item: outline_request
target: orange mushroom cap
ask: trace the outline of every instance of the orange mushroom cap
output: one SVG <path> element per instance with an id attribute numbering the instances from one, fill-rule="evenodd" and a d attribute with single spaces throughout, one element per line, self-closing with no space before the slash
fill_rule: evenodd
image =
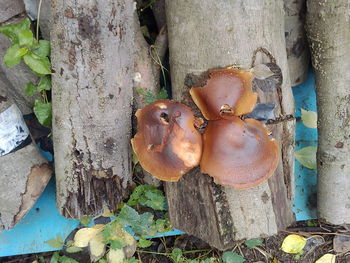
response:
<path id="1" fill-rule="evenodd" d="M 277 142 L 269 137 L 269 131 L 263 123 L 253 119 L 242 120 L 236 116 L 232 119 L 228 120 L 224 119 L 215 121 L 210 121 L 203 136 L 203 152 L 200 165 L 202 173 L 208 174 L 214 178 L 215 183 L 237 189 L 245 189 L 253 187 L 263 182 L 271 177 L 277 167 L 279 159 Z"/>
<path id="2" fill-rule="evenodd" d="M 202 140 L 201 135 L 194 127 L 195 118 L 191 109 L 185 105 L 171 100 L 158 100 L 137 111 L 136 115 L 138 123 L 138 130 L 131 142 L 134 151 L 137 156 L 142 167 L 154 176 L 161 180 L 173 182 L 179 180 L 181 176 L 199 164 L 202 151 Z"/>
<path id="3" fill-rule="evenodd" d="M 208 70 L 209 78 L 207 81 L 205 86 L 201 87 L 193 87 L 190 89 L 190 93 L 195 103 L 199 108 L 206 119 L 211 120 L 218 120 L 222 118 L 231 118 L 231 116 L 240 116 L 252 112 L 257 101 L 257 93 L 252 93 L 252 81 L 254 77 L 252 73 L 246 71 L 233 68 L 229 68 L 223 69 Z"/>

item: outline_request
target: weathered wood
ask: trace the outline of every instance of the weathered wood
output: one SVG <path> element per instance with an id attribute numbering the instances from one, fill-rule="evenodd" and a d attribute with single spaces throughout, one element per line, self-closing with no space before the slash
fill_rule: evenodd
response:
<path id="1" fill-rule="evenodd" d="M 305 30 L 306 2 L 305 0 L 284 0 L 285 20 L 285 31 L 287 54 L 290 77 L 292 86 L 295 86 L 305 81 L 307 77 L 308 70 L 310 57 L 308 45 Z"/>
<path id="2" fill-rule="evenodd" d="M 52 2 L 52 16 L 53 20 L 51 35 L 53 75 L 52 84 L 53 122 L 53 137 L 55 156 L 55 166 L 57 189 L 57 204 L 59 209 L 64 216 L 79 218 L 84 215 L 97 215 L 101 213 L 105 204 L 113 211 L 128 191 L 132 173 L 130 144 L 133 95 L 133 73 L 135 50 L 133 40 L 135 29 L 133 21 L 134 5 L 132 1 L 125 0 L 91 1 L 56 0 Z"/>
<path id="3" fill-rule="evenodd" d="M 315 71 L 318 114 L 318 150 L 317 157 L 318 181 L 317 206 L 319 218 L 322 218 L 333 224 L 350 224 L 350 136 L 350 92 L 349 88 L 350 78 L 350 62 L 349 58 L 350 52 L 350 10 L 349 1 L 345 0 L 334 1 L 318 0 L 309 0 L 307 10 L 307 33 L 311 48 L 312 62 Z"/>
<path id="4" fill-rule="evenodd" d="M 234 64 L 251 66 L 253 55 L 256 64 L 270 62 L 275 62 L 282 70 L 283 81 L 276 86 L 265 89 L 261 82 L 255 80 L 255 87 L 259 94 L 260 102 L 276 103 L 277 122 L 269 127 L 280 146 L 280 163 L 273 177 L 267 182 L 248 190 L 239 191 L 215 185 L 210 177 L 200 173 L 198 169 L 192 171 L 177 183 L 167 183 L 166 188 L 171 222 L 176 227 L 192 235 L 199 237 L 215 247 L 221 249 L 227 249 L 233 245 L 234 240 L 248 238 L 273 235 L 290 224 L 293 220 L 293 215 L 291 211 L 291 204 L 293 172 L 294 123 L 294 104 L 290 84 L 285 45 L 283 1 L 266 0 L 262 1 L 216 1 L 214 6 L 211 0 L 196 0 L 190 1 L 166 0 L 167 23 L 169 38 L 170 58 L 173 98 L 193 106 L 187 90 L 191 85 L 188 80 L 188 74 L 200 74 L 211 68 L 230 66 Z M 252 54 L 259 49 L 255 56 Z"/>
<path id="5" fill-rule="evenodd" d="M 37 98 L 37 94 L 31 97 L 25 94 L 24 90 L 27 82 L 32 82 L 36 85 L 38 78 L 29 68 L 24 62 L 12 67 L 9 67 L 4 64 L 3 60 L 6 50 L 10 47 L 11 43 L 5 35 L 0 34 L 0 69 L 5 75 L 8 80 L 11 84 L 12 88 L 11 92 L 18 106 L 23 114 L 27 114 L 32 113 L 35 99 Z M 24 17 L 16 17 L 2 24 L 3 25 L 18 23 L 24 19 Z"/>
<path id="6" fill-rule="evenodd" d="M 0 178 L 1 182 L 0 187 L 0 229 L 7 229 L 11 228 L 22 219 L 34 204 L 43 191 L 52 175 L 52 170 L 50 166 L 40 153 L 33 140 L 29 136 L 27 144 L 21 144 L 23 148 L 16 148 L 13 152 L 0 156 Z M 7 88 L 12 88 L 6 85 L 6 80 L 2 82 L 2 77 L 0 74 L 0 123 L 3 117 L 1 115 L 13 105 L 13 101 L 7 93 Z M 6 138 L 1 138 L 3 143 Z M 0 130 L 5 128 L 1 125 Z M 20 111 L 19 116 L 21 117 Z"/>
<path id="7" fill-rule="evenodd" d="M 25 11 L 24 9 L 24 5 L 22 0 L 1 0 L 0 5 L 1 6 L 0 11 L 0 23 L 2 23 L 21 13 Z"/>

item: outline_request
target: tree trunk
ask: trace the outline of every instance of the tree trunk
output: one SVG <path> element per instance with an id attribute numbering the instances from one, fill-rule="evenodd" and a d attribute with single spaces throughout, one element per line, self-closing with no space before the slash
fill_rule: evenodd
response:
<path id="1" fill-rule="evenodd" d="M 52 51 L 52 62 L 54 70 L 52 91 L 53 113 L 53 136 L 55 155 L 55 167 L 57 187 L 57 200 L 59 209 L 63 215 L 78 218 L 84 215 L 97 215 L 101 213 L 105 204 L 112 212 L 128 191 L 132 173 L 130 150 L 133 86 L 132 82 L 135 51 L 133 41 L 135 30 L 133 21 L 134 5 L 132 1 L 123 0 L 89 1 L 57 0 L 52 2 L 52 9 L 53 25 L 51 33 Z"/>
<path id="2" fill-rule="evenodd" d="M 305 26 L 306 0 L 284 0 L 285 20 L 285 30 L 287 53 L 289 72 L 290 73 L 291 85 L 294 86 L 298 85 L 306 80 L 308 71 L 310 55 L 304 26 Z"/>
<path id="3" fill-rule="evenodd" d="M 0 172 L 0 229 L 7 229 L 11 228 L 23 218 L 40 196 L 47 184 L 52 174 L 51 168 L 47 162 L 41 155 L 30 135 L 27 127 L 22 117 L 22 114 L 11 98 L 7 93 L 7 88 L 13 88 L 6 85 L 7 81 L 1 73 L 0 76 Z"/>
<path id="4" fill-rule="evenodd" d="M 189 85 L 185 80 L 188 74 L 200 74 L 211 68 L 230 66 L 235 64 L 247 66 L 251 65 L 253 54 L 257 49 L 265 48 L 275 58 L 270 58 L 258 52 L 254 64 L 276 60 L 277 65 L 282 69 L 283 82 L 277 89 L 269 88 L 262 90 L 258 82 L 255 82 L 259 92 L 260 102 L 276 103 L 276 111 L 277 121 L 269 127 L 279 144 L 281 152 L 279 165 L 274 175 L 269 181 L 251 189 L 238 191 L 216 185 L 210 177 L 200 173 L 198 168 L 193 170 L 182 178 L 178 183 L 167 183 L 166 189 L 169 205 L 170 218 L 174 227 L 201 238 L 213 246 L 220 249 L 226 249 L 233 246 L 234 240 L 273 235 L 290 224 L 293 220 L 291 209 L 291 200 L 293 180 L 294 120 L 293 116 L 294 108 L 287 63 L 284 32 L 284 24 L 283 1 L 266 0 L 262 1 L 216 1 L 214 5 L 211 0 L 195 0 L 191 1 L 167 0 L 166 5 L 167 22 L 169 37 L 170 58 L 173 98 L 180 101 L 193 105 L 188 93 Z"/>
<path id="5" fill-rule="evenodd" d="M 322 0 L 309 0 L 307 10 L 307 31 L 311 49 L 312 61 L 316 77 L 316 84 L 318 115 L 318 184 L 318 200 L 317 204 L 319 217 L 324 219 L 333 224 L 350 224 L 350 145 L 350 97 L 349 93 L 350 73 L 350 62 L 349 58 L 350 52 L 350 6 L 347 0 L 330 1 Z"/>

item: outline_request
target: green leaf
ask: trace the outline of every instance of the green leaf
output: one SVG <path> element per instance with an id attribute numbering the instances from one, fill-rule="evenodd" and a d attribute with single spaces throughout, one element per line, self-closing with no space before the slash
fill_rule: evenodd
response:
<path id="1" fill-rule="evenodd" d="M 222 256 L 223 263 L 241 263 L 245 262 L 245 259 L 240 255 L 236 253 L 231 251 L 226 251 L 228 252 L 224 252 Z"/>
<path id="2" fill-rule="evenodd" d="M 311 146 L 307 146 L 309 147 L 302 148 L 302 149 L 295 152 L 295 158 L 304 166 L 310 169 L 317 169 L 316 155 L 317 151 L 317 147 Z"/>
<path id="3" fill-rule="evenodd" d="M 137 246 L 142 248 L 146 248 L 152 245 L 153 243 L 152 241 L 142 238 L 140 238 L 139 243 L 138 241 Z"/>
<path id="4" fill-rule="evenodd" d="M 72 246 L 70 247 L 69 247 L 65 250 L 69 253 L 75 253 L 79 252 L 83 250 L 81 247 Z"/>
<path id="5" fill-rule="evenodd" d="M 48 58 L 42 58 L 32 53 L 29 53 L 23 56 L 24 61 L 35 73 L 43 75 L 50 74 L 51 74 L 51 64 Z"/>
<path id="6" fill-rule="evenodd" d="M 246 240 L 245 243 L 246 246 L 251 249 L 251 248 L 255 248 L 254 247 L 263 245 L 263 240 L 259 238 L 255 238 L 255 239 Z"/>
<path id="7" fill-rule="evenodd" d="M 34 111 L 34 113 L 38 120 L 41 124 L 47 127 L 51 127 L 52 119 L 52 106 L 51 102 L 45 103 L 39 100 L 35 100 Z"/>
<path id="8" fill-rule="evenodd" d="M 18 39 L 20 47 L 21 46 L 25 46 L 29 47 L 33 45 L 34 39 L 34 37 L 32 31 L 28 29 L 23 29 L 25 30 L 21 30 L 18 34 Z"/>
<path id="9" fill-rule="evenodd" d="M 46 90 L 46 91 L 51 90 L 51 78 L 48 76 L 45 76 L 41 77 L 37 87 L 37 91 L 40 92 Z"/>
<path id="10" fill-rule="evenodd" d="M 171 224 L 169 220 L 167 219 L 157 219 L 155 224 L 156 226 L 156 231 L 159 232 L 165 232 L 170 230 L 171 228 Z"/>
<path id="11" fill-rule="evenodd" d="M 308 111 L 303 109 L 301 109 L 301 118 L 304 125 L 309 128 L 317 128 L 317 113 L 312 111 Z"/>
<path id="12" fill-rule="evenodd" d="M 14 45 L 8 48 L 4 56 L 4 62 L 6 66 L 11 67 L 16 65 L 20 63 L 21 61 L 22 56 L 19 56 L 20 52 L 19 53 L 20 48 L 21 47 L 17 44 Z"/>
<path id="13" fill-rule="evenodd" d="M 180 261 L 183 257 L 183 253 L 181 249 L 177 248 L 175 248 L 172 250 L 171 257 L 175 262 L 176 262 Z"/>
<path id="14" fill-rule="evenodd" d="M 54 252 L 51 258 L 50 263 L 58 263 L 59 262 L 59 258 L 60 258 L 59 252 L 55 251 L 57 252 Z"/>
<path id="15" fill-rule="evenodd" d="M 31 52 L 35 53 L 34 54 L 42 58 L 50 56 L 50 42 L 46 40 L 39 40 L 39 47 Z"/>
<path id="16" fill-rule="evenodd" d="M 26 88 L 24 89 L 25 93 L 29 96 L 33 96 L 35 92 L 37 89 L 37 88 L 32 82 L 28 82 L 27 84 L 26 82 Z"/>
<path id="17" fill-rule="evenodd" d="M 19 33 L 24 30 L 29 30 L 30 28 L 31 23 L 29 19 L 27 18 L 16 24 L 10 24 L 5 26 L 1 26 L 0 29 L 0 33 L 1 33 L 7 36 L 10 40 L 12 44 L 18 44 L 19 42 Z"/>
<path id="18" fill-rule="evenodd" d="M 55 248 L 62 248 L 62 247 L 64 244 L 61 236 L 59 235 L 60 234 L 56 235 L 56 238 L 52 238 L 47 241 L 43 242 L 49 245 L 50 247 Z"/>
<path id="19" fill-rule="evenodd" d="M 141 205 L 147 206 L 155 210 L 159 210 L 162 211 L 166 210 L 165 207 L 166 203 L 166 199 L 162 191 L 157 188 L 157 187 L 150 185 L 138 185 L 134 190 L 130 197 L 128 202 L 126 203 L 130 206 Z"/>
<path id="20" fill-rule="evenodd" d="M 134 257 L 133 257 L 129 259 L 124 259 L 123 263 L 137 263 L 141 262 Z"/>
<path id="21" fill-rule="evenodd" d="M 162 99 L 167 99 L 168 97 L 167 91 L 165 89 L 161 89 L 159 93 L 157 94 L 152 94 L 151 92 L 143 90 L 142 88 L 139 88 L 135 90 L 140 94 L 144 96 L 144 101 L 146 104 L 150 104 L 154 102 L 155 101 Z"/>
<path id="22" fill-rule="evenodd" d="M 70 258 L 66 256 L 62 256 L 60 259 L 60 262 L 63 263 L 80 263 L 74 259 Z"/>
<path id="23" fill-rule="evenodd" d="M 86 227 L 88 227 L 88 226 L 92 219 L 92 217 L 90 216 L 84 215 L 86 216 L 84 216 L 80 219 L 80 223 Z"/>
<path id="24" fill-rule="evenodd" d="M 112 240 L 109 242 L 111 247 L 111 249 L 117 250 L 115 249 L 121 249 L 126 246 L 128 245 L 120 239 L 117 240 Z"/>

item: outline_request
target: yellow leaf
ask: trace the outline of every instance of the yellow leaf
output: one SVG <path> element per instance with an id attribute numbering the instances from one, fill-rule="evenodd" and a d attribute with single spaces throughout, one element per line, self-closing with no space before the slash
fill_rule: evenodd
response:
<path id="1" fill-rule="evenodd" d="M 90 228 L 96 229 L 100 231 L 101 231 L 104 226 L 105 228 L 105 224 L 97 224 L 95 225 L 94 225 Z"/>
<path id="2" fill-rule="evenodd" d="M 101 230 L 102 229 L 95 228 L 91 227 L 93 228 L 83 228 L 77 231 L 74 237 L 74 246 L 80 247 L 84 247 L 88 246 L 90 240 L 98 234 Z"/>
<path id="3" fill-rule="evenodd" d="M 303 109 L 301 109 L 301 118 L 304 125 L 309 128 L 317 128 L 317 113 L 312 111 L 308 111 Z"/>
<path id="4" fill-rule="evenodd" d="M 110 210 L 109 210 L 108 206 L 104 204 L 103 207 L 103 212 L 102 216 L 105 217 L 111 217 L 115 215 L 115 213 L 114 213 Z"/>
<path id="5" fill-rule="evenodd" d="M 282 246 L 281 248 L 284 252 L 292 254 L 297 254 L 301 252 L 305 246 L 306 244 L 306 240 L 304 237 L 294 234 L 289 234 L 283 241 Z"/>
<path id="6" fill-rule="evenodd" d="M 123 263 L 125 257 L 124 253 L 122 249 L 118 249 L 114 250 L 115 249 L 110 249 L 110 250 L 107 255 L 107 262 L 110 263 Z"/>
<path id="7" fill-rule="evenodd" d="M 335 263 L 336 261 L 336 255 L 330 254 L 326 254 L 324 255 L 315 262 L 316 263 Z"/>
<path id="8" fill-rule="evenodd" d="M 89 248 L 91 261 L 93 261 L 93 262 L 97 261 L 104 255 L 106 250 L 106 246 L 103 242 L 103 235 L 101 234 L 97 234 L 99 235 L 95 235 L 89 242 Z"/>

